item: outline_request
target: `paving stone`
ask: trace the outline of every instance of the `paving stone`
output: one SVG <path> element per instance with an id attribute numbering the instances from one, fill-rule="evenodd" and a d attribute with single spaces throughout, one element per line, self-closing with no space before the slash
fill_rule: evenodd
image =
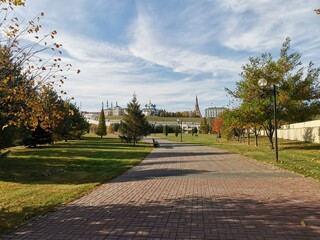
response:
<path id="1" fill-rule="evenodd" d="M 110 182 L 102 185 L 87 195 L 57 210 L 23 225 L 10 234 L 5 235 L 2 239 L 156 239 L 320 239 L 320 182 L 265 164 L 259 163 L 251 159 L 212 148 L 187 144 L 175 143 L 159 139 L 161 147 L 155 148 L 142 163 Z M 303 220 L 306 226 L 300 225 Z"/>

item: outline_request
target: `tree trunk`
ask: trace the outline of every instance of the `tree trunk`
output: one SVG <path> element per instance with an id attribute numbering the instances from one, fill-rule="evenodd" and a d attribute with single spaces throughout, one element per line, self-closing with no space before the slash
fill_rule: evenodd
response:
<path id="1" fill-rule="evenodd" d="M 269 143 L 271 149 L 274 149 L 273 138 L 273 130 L 271 126 L 270 126 L 269 130 L 268 128 L 266 132 L 268 137 Z"/>
<path id="2" fill-rule="evenodd" d="M 267 126 L 263 126 L 265 131 L 266 131 L 267 136 L 269 141 L 270 148 L 273 149 L 274 149 L 273 137 L 274 127 L 272 124 L 271 120 L 270 120 Z"/>
<path id="3" fill-rule="evenodd" d="M 247 128 L 247 144 L 250 145 L 250 128 Z"/>
<path id="4" fill-rule="evenodd" d="M 245 141 L 245 131 L 243 128 L 241 131 L 241 135 L 242 141 L 240 142 L 244 143 Z"/>
<path id="5" fill-rule="evenodd" d="M 255 147 L 258 147 L 258 134 L 255 133 Z"/>
<path id="6" fill-rule="evenodd" d="M 254 126 L 252 129 L 253 134 L 254 132 L 255 142 L 255 147 L 258 147 L 258 139 L 260 132 L 261 128 L 260 127 L 258 131 L 257 126 Z"/>
<path id="7" fill-rule="evenodd" d="M 268 136 L 270 148 L 273 149 L 274 149 L 273 138 L 273 136 L 271 135 Z"/>

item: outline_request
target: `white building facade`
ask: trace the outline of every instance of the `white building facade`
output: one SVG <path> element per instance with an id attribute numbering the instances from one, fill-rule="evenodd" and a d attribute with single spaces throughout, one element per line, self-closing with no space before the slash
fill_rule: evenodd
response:
<path id="1" fill-rule="evenodd" d="M 227 109 L 228 108 L 222 107 L 209 107 L 211 108 L 206 108 L 205 111 L 205 117 L 210 118 L 215 118 Z"/>
<path id="2" fill-rule="evenodd" d="M 145 105 L 145 107 L 146 108 L 142 109 L 142 113 L 146 116 L 155 116 L 159 114 L 159 112 L 156 108 L 156 105 L 151 103 L 150 99 L 149 102 L 149 103 Z"/>

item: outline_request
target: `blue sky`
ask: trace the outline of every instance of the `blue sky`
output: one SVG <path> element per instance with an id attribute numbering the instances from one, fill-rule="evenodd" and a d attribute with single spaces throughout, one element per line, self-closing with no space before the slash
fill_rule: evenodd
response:
<path id="1" fill-rule="evenodd" d="M 310 60 L 320 67 L 320 16 L 314 13 L 314 9 L 320 8 L 320 2 L 316 0 L 304 1 L 296 0 L 151 0 L 30 0 L 19 11 L 20 18 L 30 19 L 41 12 L 45 13 L 42 23 L 45 32 L 55 29 L 58 33 L 58 41 L 63 44 L 64 61 L 72 63 L 76 69 L 81 68 L 81 75 L 70 75 L 64 86 L 69 96 L 73 96 L 78 104 L 82 103 L 82 110 L 93 111 L 101 110 L 101 101 L 117 102 L 123 108 L 132 98 L 132 94 L 136 92 L 138 100 L 142 106 L 151 100 L 158 108 L 173 111 L 194 110 L 195 96 L 198 95 L 201 111 L 210 106 L 227 106 L 231 99 L 226 94 L 224 87 L 233 89 L 241 71 L 241 66 L 247 62 L 249 56 L 259 56 L 263 52 L 270 52 L 276 58 L 280 48 L 286 37 L 290 37 L 292 41 L 292 50 L 303 54 L 303 61 L 306 65 Z"/>

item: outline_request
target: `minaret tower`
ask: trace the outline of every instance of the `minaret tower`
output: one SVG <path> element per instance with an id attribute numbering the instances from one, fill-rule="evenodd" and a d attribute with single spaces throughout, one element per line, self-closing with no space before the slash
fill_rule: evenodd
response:
<path id="1" fill-rule="evenodd" d="M 195 110 L 194 113 L 195 111 L 195 116 L 198 117 L 202 118 L 200 117 L 202 117 L 201 114 L 199 107 L 197 95 L 196 98 Z"/>

